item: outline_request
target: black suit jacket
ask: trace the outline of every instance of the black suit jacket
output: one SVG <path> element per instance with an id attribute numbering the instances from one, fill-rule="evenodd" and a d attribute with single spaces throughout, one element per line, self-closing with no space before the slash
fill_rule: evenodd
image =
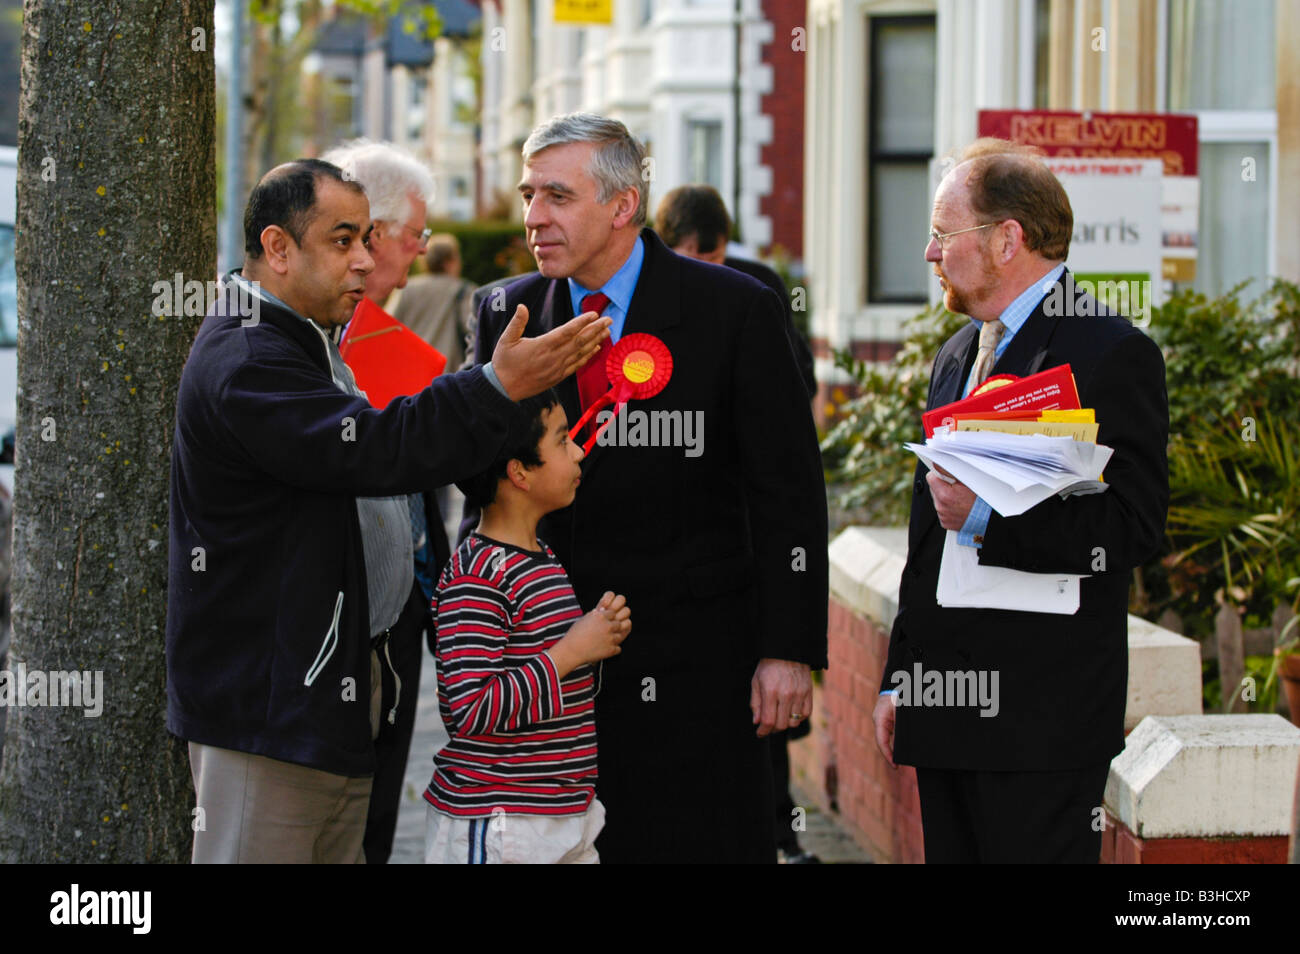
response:
<path id="1" fill-rule="evenodd" d="M 817 388 L 814 361 L 808 342 L 795 325 L 788 292 L 779 275 L 771 268 L 760 262 L 742 258 L 728 256 L 724 262 L 726 266 L 743 272 L 758 280 L 771 289 L 780 299 L 785 320 L 785 328 L 794 357 L 810 400 L 816 395 Z"/>
<path id="2" fill-rule="evenodd" d="M 939 525 L 922 464 L 917 467 L 909 529 L 909 546 L 882 689 L 893 689 L 895 673 L 933 670 L 998 672 L 998 710 L 995 716 L 980 717 L 978 707 L 899 706 L 894 757 L 901 763 L 934 768 L 1001 770 L 1062 770 L 1106 763 L 1122 749 L 1127 673 L 1127 600 L 1131 570 L 1153 557 L 1161 543 L 1168 501 L 1167 461 L 1168 413 L 1163 358 L 1157 346 L 1141 332 L 1077 290 L 1067 270 L 1058 293 L 1049 293 L 1025 322 L 991 372 L 1026 376 L 1067 362 L 1072 366 L 1082 405 L 1096 409 L 1100 442 L 1115 449 L 1104 476 L 1110 488 L 1103 494 L 1062 499 L 1054 496 L 1016 517 L 991 516 L 979 558 L 982 564 L 1030 571 L 1092 574 L 1081 582 L 1080 610 L 1071 616 L 998 610 L 941 608 L 934 600 L 945 530 Z M 972 324 L 946 341 L 934 364 L 927 407 L 934 408 L 959 399 L 977 352 L 978 331 Z M 1069 316 L 1051 317 L 1044 311 L 1063 301 Z"/>
<path id="3" fill-rule="evenodd" d="M 609 812 L 600 850 L 605 860 L 770 860 L 772 835 L 767 747 L 756 740 L 748 706 L 750 680 L 758 659 L 770 656 L 825 667 L 828 583 L 826 502 L 820 453 L 807 398 L 786 337 L 779 303 L 771 291 L 738 271 L 677 256 L 646 228 L 644 262 L 622 334 L 651 333 L 667 346 L 674 360 L 671 379 L 660 395 L 629 403 L 624 412 L 676 411 L 703 415 L 703 452 L 690 458 L 683 447 L 595 446 L 583 464 L 583 476 L 574 505 L 546 516 L 537 532 L 564 563 L 583 607 L 591 609 L 606 589 L 627 595 L 634 625 L 620 655 L 605 661 L 597 708 L 601 772 L 599 794 Z M 507 286 L 505 307 L 480 309 L 477 360 L 485 362 L 518 303 L 529 307 L 528 335 L 542 334 L 572 318 L 567 282 L 531 275 Z M 580 416 L 576 379 L 572 376 L 557 387 L 571 425 Z"/>

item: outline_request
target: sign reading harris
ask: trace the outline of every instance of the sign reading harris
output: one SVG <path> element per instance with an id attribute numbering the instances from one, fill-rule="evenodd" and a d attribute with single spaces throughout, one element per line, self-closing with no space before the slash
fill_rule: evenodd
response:
<path id="1" fill-rule="evenodd" d="M 1162 278 L 1188 282 L 1195 278 L 1199 192 L 1198 167 L 1198 127 L 1195 115 L 1050 111 L 980 110 L 977 134 L 1013 140 L 1042 148 L 1048 157 L 1064 159 L 1159 159 L 1164 166 L 1161 182 Z"/>
<path id="2" fill-rule="evenodd" d="M 1046 163 L 1065 188 L 1074 212 L 1074 226 L 1068 262 L 1074 282 L 1099 301 L 1144 326 L 1149 323 L 1152 305 L 1161 304 L 1162 276 L 1162 163 L 1153 159 L 1056 158 L 1049 158 Z M 1075 307 L 1072 295 L 1068 307 Z"/>

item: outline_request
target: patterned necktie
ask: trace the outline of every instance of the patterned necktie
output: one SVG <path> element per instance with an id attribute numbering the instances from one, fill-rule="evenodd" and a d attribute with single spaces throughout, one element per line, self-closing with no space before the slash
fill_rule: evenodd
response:
<path id="1" fill-rule="evenodd" d="M 608 338 L 601 342 L 599 350 L 577 373 L 577 379 L 581 409 L 584 413 L 589 406 L 608 390 L 610 386 L 606 373 L 606 357 L 611 348 Z M 581 307 L 582 313 L 593 311 L 600 313 L 611 299 L 599 292 L 582 298 Z"/>
<path id="2" fill-rule="evenodd" d="M 970 392 L 974 393 L 987 379 L 994 365 L 996 348 L 1005 330 L 1005 325 L 999 320 L 995 320 L 983 323 L 979 335 L 978 350 L 973 370 L 974 376 Z"/>

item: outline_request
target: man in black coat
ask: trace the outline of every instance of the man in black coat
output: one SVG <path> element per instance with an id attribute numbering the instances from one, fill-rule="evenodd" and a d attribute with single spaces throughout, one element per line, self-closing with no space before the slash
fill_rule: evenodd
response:
<path id="1" fill-rule="evenodd" d="M 508 317 L 522 304 L 534 317 L 527 333 L 540 332 L 598 305 L 613 319 L 612 340 L 639 332 L 655 336 L 672 355 L 672 378 L 658 395 L 630 402 L 587 456 L 575 504 L 545 518 L 538 532 L 564 562 L 583 607 L 592 607 L 607 588 L 624 594 L 637 616 L 637 632 L 604 667 L 596 704 L 600 773 L 597 793 L 607 809 L 606 827 L 597 845 L 603 861 L 772 861 L 771 784 L 766 735 L 801 723 L 811 710 L 811 668 L 825 667 L 828 575 L 825 491 L 815 429 L 774 294 L 743 274 L 672 255 L 645 222 L 644 150 L 619 122 L 576 113 L 541 124 L 524 144 L 523 198 L 527 238 L 541 272 L 508 285 L 506 309 L 480 308 L 477 356 L 486 360 Z M 580 385 L 585 368 L 558 387 L 571 426 L 581 414 Z"/>
<path id="2" fill-rule="evenodd" d="M 760 262 L 727 254 L 732 222 L 722 197 L 711 185 L 679 185 L 660 198 L 655 215 L 655 230 L 668 246 L 679 255 L 735 269 L 753 277 L 771 289 L 782 302 L 787 335 L 809 399 L 815 397 L 817 389 L 812 353 L 805 337 L 795 325 L 788 292 L 780 276 L 771 268 Z M 805 721 L 791 730 L 772 733 L 770 737 L 774 790 L 774 829 L 778 848 L 786 863 L 817 863 L 816 856 L 802 849 L 793 826 L 794 802 L 789 790 L 788 742 L 805 737 L 810 733 L 810 723 Z"/>
<path id="3" fill-rule="evenodd" d="M 671 190 L 659 201 L 655 217 L 655 230 L 669 248 L 681 255 L 735 269 L 753 277 L 774 291 L 782 303 L 786 332 L 809 399 L 815 396 L 817 388 L 814 370 L 814 361 L 807 339 L 795 325 L 789 295 L 781 278 L 773 269 L 758 261 L 728 254 L 728 237 L 731 233 L 732 223 L 725 204 L 716 189 L 707 185 L 684 185 Z"/>
<path id="4" fill-rule="evenodd" d="M 927 859 L 931 862 L 1097 862 L 1101 848 L 1102 798 L 1110 760 L 1123 749 L 1127 667 L 1127 600 L 1130 571 L 1155 555 L 1162 537 L 1168 499 L 1166 451 L 1168 416 L 1163 358 L 1149 338 L 1078 290 L 1065 266 L 1074 218 L 1063 188 L 1037 156 L 1004 142 L 980 140 L 944 178 L 936 194 L 926 256 L 941 279 L 947 308 L 974 320 L 945 343 L 935 362 L 928 400 L 929 409 L 960 399 L 993 373 L 1024 376 L 1069 363 L 1084 407 L 1096 409 L 1099 442 L 1115 449 L 1105 472 L 1106 493 L 1048 499 L 1016 517 L 1002 517 L 950 476 L 917 468 L 909 531 L 909 549 L 875 720 L 876 740 L 886 759 L 916 766 Z M 1079 610 L 1072 615 L 940 607 L 935 594 L 946 531 L 958 532 L 958 545 L 978 547 L 980 564 L 1032 572 L 1082 574 Z M 889 692 L 937 672 L 948 686 L 966 672 L 994 691 L 986 703 L 921 697 L 920 686 L 910 685 L 910 700 Z"/>

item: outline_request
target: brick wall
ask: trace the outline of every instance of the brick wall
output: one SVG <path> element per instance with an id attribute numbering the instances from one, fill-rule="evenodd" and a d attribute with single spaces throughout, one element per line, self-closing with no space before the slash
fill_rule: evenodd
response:
<path id="1" fill-rule="evenodd" d="M 760 111 L 772 119 L 772 139 L 760 149 L 760 164 L 771 168 L 772 191 L 759 199 L 760 212 L 771 220 L 773 245 L 781 245 L 793 259 L 802 259 L 805 84 L 806 52 L 792 49 L 792 30 L 803 27 L 803 46 L 806 51 L 805 0 L 762 0 L 763 15 L 772 25 L 773 39 L 761 49 L 762 61 L 772 67 L 772 90 L 761 97 Z"/>
<path id="2" fill-rule="evenodd" d="M 919 863 L 924 860 L 919 808 L 914 769 L 903 766 L 892 768 L 875 747 L 872 717 L 888 647 L 889 633 L 832 597 L 829 603 L 829 665 L 815 691 L 812 731 L 807 738 L 790 744 L 791 774 L 802 790 L 816 798 L 822 810 L 831 812 L 876 862 Z"/>
<path id="3" fill-rule="evenodd" d="M 1137 836 L 1107 810 L 1100 862 L 1109 864 L 1287 864 L 1289 836 L 1191 838 L 1189 837 L 1145 839 Z"/>

